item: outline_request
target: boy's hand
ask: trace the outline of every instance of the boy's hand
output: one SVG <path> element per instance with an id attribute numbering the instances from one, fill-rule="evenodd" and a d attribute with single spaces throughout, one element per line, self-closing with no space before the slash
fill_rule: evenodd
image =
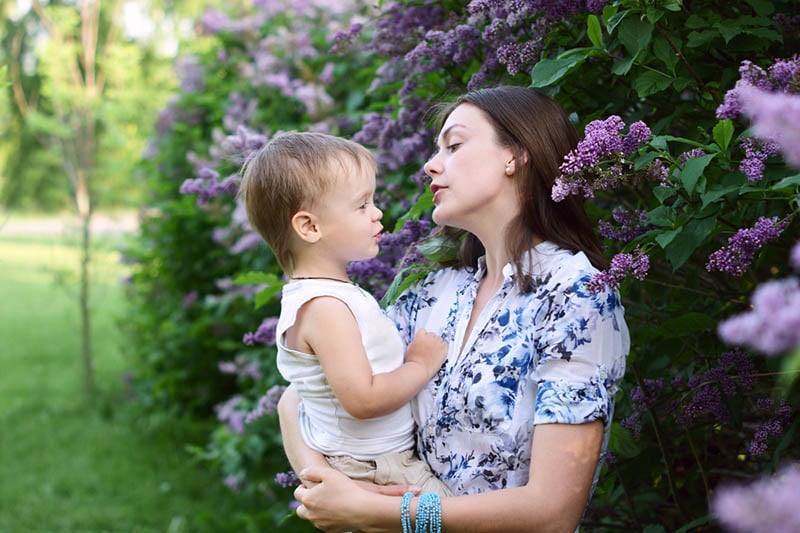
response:
<path id="1" fill-rule="evenodd" d="M 421 329 L 419 329 L 408 347 L 405 356 L 406 362 L 413 362 L 422 365 L 426 370 L 428 376 L 431 377 L 436 374 L 446 358 L 447 354 L 448 346 L 437 334 Z"/>

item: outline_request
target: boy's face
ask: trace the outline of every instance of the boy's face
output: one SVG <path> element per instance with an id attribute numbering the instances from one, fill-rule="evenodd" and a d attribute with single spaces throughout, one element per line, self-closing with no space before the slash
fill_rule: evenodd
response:
<path id="1" fill-rule="evenodd" d="M 315 210 L 319 218 L 319 225 L 322 236 L 316 247 L 318 252 L 326 254 L 328 260 L 343 264 L 373 257 L 380 251 L 378 245 L 383 227 L 381 223 L 382 211 L 374 204 L 375 182 L 375 172 L 366 164 L 362 164 L 361 168 L 351 163 L 346 166 L 347 172 L 337 177 L 330 190 L 317 202 L 318 206 Z"/>

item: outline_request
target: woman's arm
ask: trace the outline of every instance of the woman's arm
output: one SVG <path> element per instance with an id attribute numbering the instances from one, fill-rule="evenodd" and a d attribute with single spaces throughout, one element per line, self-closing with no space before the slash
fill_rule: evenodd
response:
<path id="1" fill-rule="evenodd" d="M 555 424 L 538 424 L 534 432 L 532 447 L 531 472 L 527 486 L 467 496 L 442 498 L 442 530 L 449 532 L 557 532 L 572 533 L 578 525 L 588 499 L 602 441 L 603 427 L 601 420 L 581 425 Z M 320 484 L 310 489 L 299 487 L 294 495 L 302 503 L 297 516 L 310 520 L 321 529 L 334 532 L 358 529 L 367 532 L 401 531 L 400 518 L 400 499 L 380 495 L 360 490 L 346 477 L 336 472 L 313 468 L 301 473 L 302 478 Z M 416 497 L 409 509 L 413 520 L 416 512 Z"/>

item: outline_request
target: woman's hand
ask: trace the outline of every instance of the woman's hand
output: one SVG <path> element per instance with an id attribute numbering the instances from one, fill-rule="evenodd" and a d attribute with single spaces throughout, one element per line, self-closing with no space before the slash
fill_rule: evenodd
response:
<path id="1" fill-rule="evenodd" d="M 314 486 L 307 488 L 302 485 L 295 489 L 294 496 L 301 505 L 297 509 L 297 514 L 300 518 L 311 521 L 317 528 L 327 532 L 344 532 L 358 530 L 363 527 L 359 512 L 369 508 L 365 501 L 374 494 L 361 488 L 357 483 L 338 471 L 328 468 L 307 468 L 300 473 L 300 478 L 304 485 L 308 483 Z"/>

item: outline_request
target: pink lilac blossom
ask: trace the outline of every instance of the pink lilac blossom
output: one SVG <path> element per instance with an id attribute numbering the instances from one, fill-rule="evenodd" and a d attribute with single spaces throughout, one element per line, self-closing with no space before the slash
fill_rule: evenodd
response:
<path id="1" fill-rule="evenodd" d="M 641 145 L 648 142 L 651 136 L 650 128 L 641 121 L 631 124 L 627 134 L 621 133 L 626 124 L 618 115 L 613 115 L 604 120 L 595 120 L 586 125 L 583 139 L 576 148 L 566 155 L 560 167 L 561 174 L 555 181 L 552 191 L 552 199 L 557 202 L 564 200 L 568 195 L 580 195 L 586 198 L 594 198 L 595 191 L 614 188 L 622 182 L 626 173 L 632 170 L 632 164 L 625 159 L 633 154 Z M 654 170 L 648 167 L 647 172 Z"/>
<path id="2" fill-rule="evenodd" d="M 800 94 L 787 94 L 765 91 L 752 87 L 741 87 L 738 97 L 741 102 L 742 113 L 751 119 L 751 128 L 755 136 L 772 141 L 779 147 L 787 163 L 800 169 Z M 797 68 L 786 75 L 797 77 Z"/>
<path id="3" fill-rule="evenodd" d="M 800 281 L 796 278 L 767 281 L 758 286 L 751 296 L 751 310 L 732 317 L 720 323 L 718 333 L 721 339 L 728 344 L 747 346 L 766 355 L 776 355 L 800 346 Z"/>
<path id="4" fill-rule="evenodd" d="M 800 493 L 800 462 L 783 466 L 776 474 L 758 480 L 746 485 L 736 484 L 723 484 L 714 491 L 711 505 L 711 509 L 718 522 L 730 531 L 736 533 L 795 533 L 800 530 L 800 508 L 797 504 L 796 495 Z"/>
<path id="5" fill-rule="evenodd" d="M 271 414 L 275 412 L 279 400 L 287 387 L 282 385 L 274 385 L 268 389 L 266 393 L 260 398 L 255 408 L 245 416 L 245 424 L 250 424 L 263 417 Z"/>
<path id="6" fill-rule="evenodd" d="M 767 243 L 777 238 L 788 225 L 788 220 L 780 221 L 777 217 L 767 218 L 761 216 L 753 227 L 741 229 L 728 239 L 728 245 L 721 248 L 710 255 L 705 267 L 708 272 L 716 271 L 724 272 L 734 276 L 740 276 L 749 269 L 758 251 Z"/>
<path id="7" fill-rule="evenodd" d="M 649 258 L 638 245 L 631 253 L 618 253 L 612 259 L 609 269 L 601 271 L 594 275 L 587 283 L 587 289 L 592 293 L 598 293 L 608 289 L 617 289 L 623 279 L 629 276 L 641 281 L 646 276 L 650 266 Z"/>
<path id="8" fill-rule="evenodd" d="M 260 325 L 255 332 L 245 333 L 243 339 L 243 343 L 246 345 L 251 346 L 257 343 L 271 346 L 275 346 L 275 335 L 278 319 L 274 317 L 265 319 Z"/>

